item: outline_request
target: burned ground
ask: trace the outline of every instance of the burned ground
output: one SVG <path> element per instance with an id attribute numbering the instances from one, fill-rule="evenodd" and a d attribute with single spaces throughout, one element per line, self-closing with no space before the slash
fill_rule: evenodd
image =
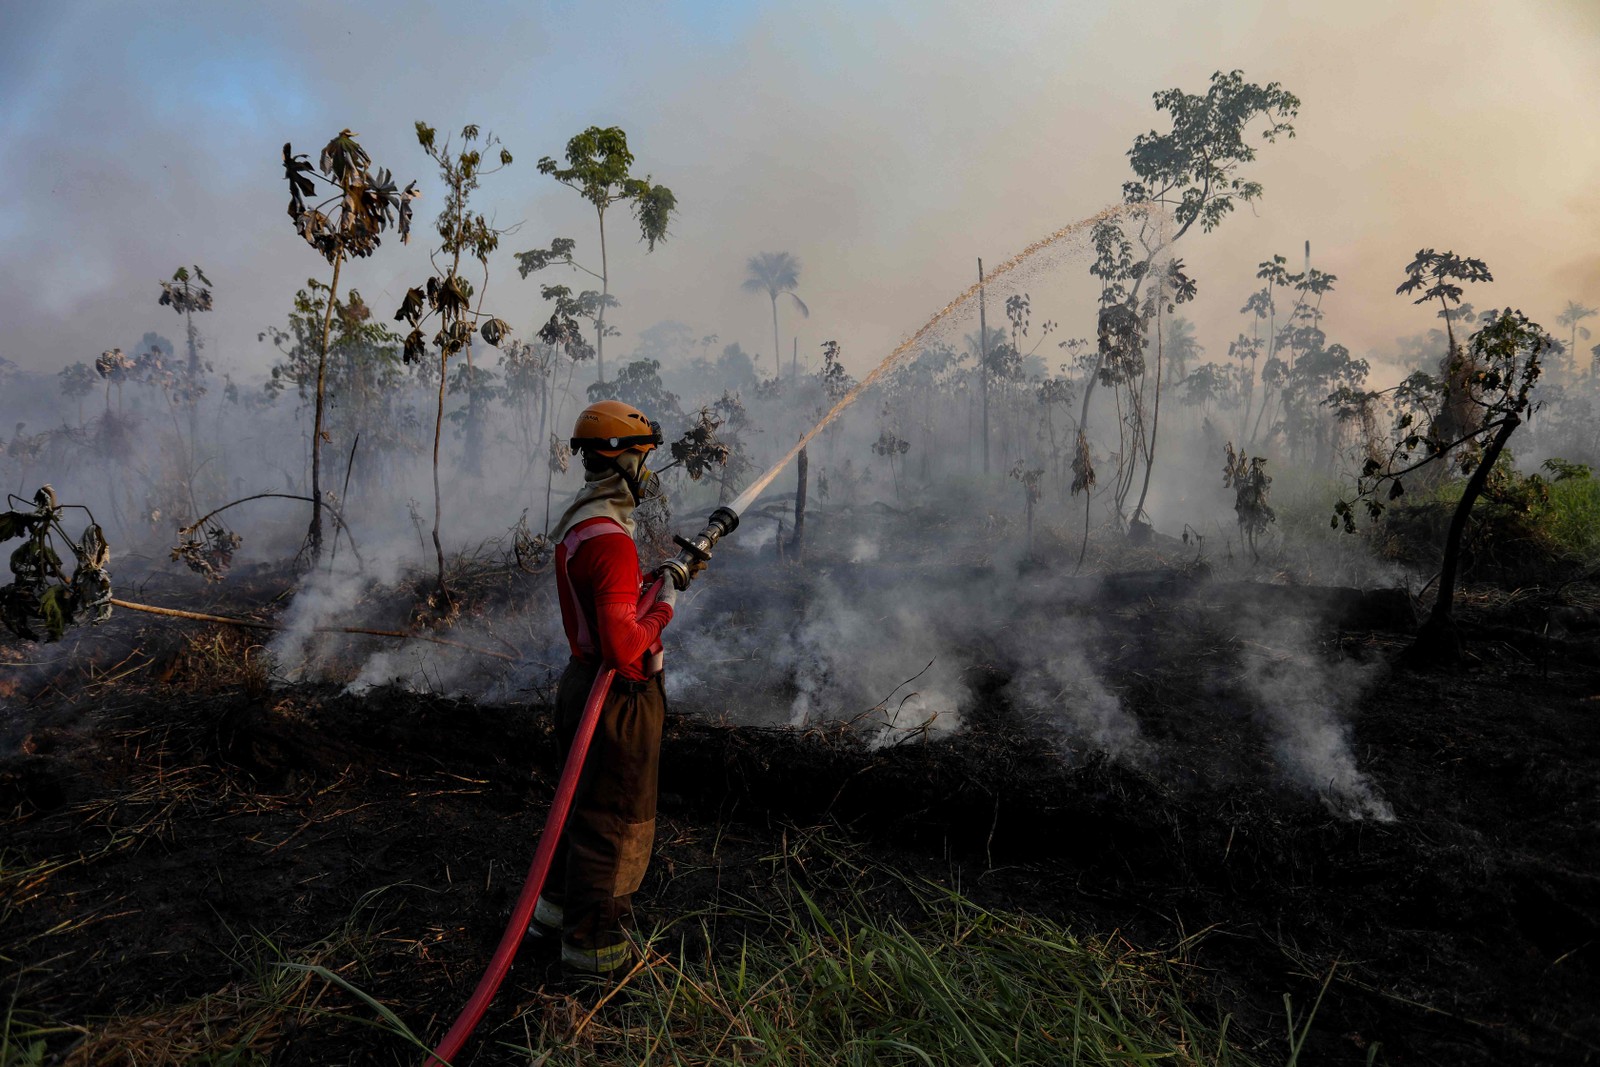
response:
<path id="1" fill-rule="evenodd" d="M 1301 1015 L 1327 984 L 1304 1056 L 1317 1062 L 1418 1064 L 1587 1062 L 1600 1056 L 1600 841 L 1600 703 L 1580 606 L 1564 605 L 1570 636 L 1562 645 L 1528 629 L 1527 600 L 1479 599 L 1470 668 L 1447 674 L 1407 673 L 1386 666 L 1406 640 L 1382 599 L 1314 592 L 1316 661 L 1364 672 L 1361 694 L 1349 709 L 1352 752 L 1395 819 L 1353 818 L 1339 797 L 1281 774 L 1272 725 L 1239 686 L 1254 639 L 1237 635 L 1232 588 L 1189 575 L 1148 575 L 1102 591 L 1095 650 L 1122 705 L 1136 717 L 1145 747 L 1116 759 L 1090 751 L 1054 721 L 1012 701 L 1006 647 L 973 649 L 970 702 L 958 733 L 875 735 L 832 721 L 797 729 L 752 726 L 711 707 L 676 707 L 664 747 L 662 829 L 644 898 L 655 915 L 701 912 L 712 949 L 728 949 L 753 921 L 744 902 L 764 899 L 787 840 L 817 825 L 912 874 L 958 885 L 980 904 L 1061 918 L 1077 929 L 1159 946 L 1194 937 L 1195 987 L 1235 1016 L 1231 1034 L 1267 1062 L 1283 1058 L 1284 994 Z M 494 706 L 379 688 L 356 697 L 331 686 L 268 687 L 255 677 L 197 689 L 196 645 L 238 661 L 238 635 L 192 632 L 153 675 L 36 701 L 0 770 L 6 832 L 2 946 L 20 1011 L 89 1029 L 51 1039 L 76 1062 L 109 1062 L 118 1035 L 105 1019 L 165 1018 L 237 983 L 250 946 L 325 947 L 319 959 L 398 1012 L 419 1034 L 438 1035 L 472 987 L 510 909 L 558 773 L 546 707 Z M 365 1009 L 331 989 L 320 1013 L 296 1016 L 268 1036 L 278 1063 L 387 1062 L 411 1055 L 398 1040 L 355 1023 Z M 503 1028 L 562 979 L 531 955 L 519 962 L 485 1026 Z M 1285 618 L 1295 593 L 1275 591 L 1272 615 Z M 475 1062 L 495 1062 L 492 1041 L 480 1041 Z M 904 903 L 886 888 L 880 905 L 890 913 Z M 364 936 L 342 942 L 334 935 L 354 923 Z"/>

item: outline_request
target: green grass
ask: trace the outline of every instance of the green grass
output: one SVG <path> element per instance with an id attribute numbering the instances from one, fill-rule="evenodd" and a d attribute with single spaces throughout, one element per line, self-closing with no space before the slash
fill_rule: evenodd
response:
<path id="1" fill-rule="evenodd" d="M 1600 563 L 1600 480 L 1591 477 L 1562 480 L 1551 485 L 1549 501 L 1541 510 L 1537 521 L 1556 548 L 1567 558 L 1585 564 Z"/>
<path id="2" fill-rule="evenodd" d="M 711 935 L 710 924 L 734 918 L 727 913 L 686 917 L 660 929 L 642 945 L 642 959 L 617 992 L 588 1012 L 556 1010 L 547 1002 L 507 1026 L 525 1029 L 525 1040 L 507 1045 L 544 1067 L 568 1064 L 971 1065 L 1032 1064 L 1135 1065 L 1151 1064 L 1244 1065 L 1251 1061 L 1228 1040 L 1228 1018 L 1196 1002 L 1184 946 L 1172 953 L 1141 951 L 1119 937 L 1082 938 L 1048 919 L 987 910 L 953 889 L 911 879 L 849 856 L 834 858 L 854 888 L 831 891 L 826 907 L 792 863 L 775 872 L 782 906 L 742 911 L 751 931 L 732 945 Z M 886 885 L 901 898 L 890 915 L 878 898 Z"/>
<path id="3" fill-rule="evenodd" d="M 502 990 L 496 1014 L 516 1006 L 509 1021 L 481 1029 L 457 1062 L 602 1067 L 638 1064 L 889 1065 L 1189 1065 L 1248 1067 L 1253 1062 L 1229 1035 L 1229 1020 L 1203 991 L 1189 955 L 1197 938 L 1161 952 L 1136 947 L 1120 936 L 1080 936 L 1048 918 L 984 908 L 958 890 L 901 873 L 821 834 L 811 832 L 751 869 L 746 898 L 671 919 L 640 940 L 638 961 L 622 981 Z M 323 1043 L 341 1055 L 357 1043 L 371 1063 L 415 1063 L 457 1008 L 459 976 L 437 975 L 424 1002 L 382 1004 L 359 987 L 379 974 L 419 966 L 413 955 L 394 956 L 367 900 L 340 930 L 308 947 L 293 950 L 262 934 L 243 936 L 232 954 L 234 980 L 199 998 L 152 1004 L 120 1017 L 69 1026 L 34 1018 L 12 1004 L 0 1034 L 0 1066 L 47 1062 L 100 1063 L 120 1055 L 145 1064 L 269 1065 L 289 1033 L 301 1033 L 300 1054 Z M 1312 1019 L 1290 1017 L 1290 1047 L 1303 1043 Z M 433 1026 L 411 1030 L 403 1019 L 431 1018 Z"/>

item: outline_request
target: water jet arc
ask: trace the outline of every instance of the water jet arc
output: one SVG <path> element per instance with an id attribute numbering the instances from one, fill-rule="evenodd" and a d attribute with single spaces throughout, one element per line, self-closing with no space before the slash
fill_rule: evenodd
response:
<path id="1" fill-rule="evenodd" d="M 424 1063 L 424 1067 L 448 1067 L 479 1023 L 513 962 L 549 872 L 556 845 L 570 810 L 582 767 L 614 676 L 614 669 L 602 668 L 591 688 L 559 780 L 555 797 L 526 879 L 501 941 L 476 989 L 443 1040 Z M 692 565 L 709 560 L 712 546 L 738 526 L 740 514 L 748 508 L 804 447 L 908 353 L 917 348 L 943 320 L 977 294 L 985 283 L 974 283 L 936 313 L 840 399 L 767 471 L 729 504 L 714 511 L 703 531 L 693 539 L 674 538 L 683 551 L 661 565 L 637 605 L 640 616 L 654 603 L 663 581 L 672 581 L 680 590 L 688 587 Z M 1148 206 L 1143 204 L 1119 204 L 1055 231 L 1024 248 L 988 274 L 987 283 L 1016 269 L 1035 255 L 1111 217 Z"/>

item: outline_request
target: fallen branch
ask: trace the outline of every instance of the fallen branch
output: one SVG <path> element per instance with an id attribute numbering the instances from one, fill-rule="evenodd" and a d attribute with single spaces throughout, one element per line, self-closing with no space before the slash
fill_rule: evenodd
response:
<path id="1" fill-rule="evenodd" d="M 115 607 L 167 617 L 272 631 L 285 632 L 291 628 L 276 623 L 167 608 L 113 598 L 109 601 Z M 518 657 L 505 653 L 447 639 L 399 631 L 356 627 L 318 626 L 309 628 L 312 633 L 337 633 L 378 636 L 421 641 L 455 648 L 516 663 Z"/>

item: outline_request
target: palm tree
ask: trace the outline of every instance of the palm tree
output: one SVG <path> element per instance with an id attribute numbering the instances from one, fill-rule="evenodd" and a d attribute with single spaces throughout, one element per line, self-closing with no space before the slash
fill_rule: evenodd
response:
<path id="1" fill-rule="evenodd" d="M 1193 323 L 1182 316 L 1177 316 L 1167 324 L 1168 334 L 1166 344 L 1172 380 L 1179 381 L 1187 376 L 1189 364 L 1204 354 L 1204 347 L 1197 342 Z"/>
<path id="2" fill-rule="evenodd" d="M 1590 330 L 1579 325 L 1582 320 L 1600 313 L 1597 309 L 1584 306 L 1575 301 L 1569 300 L 1566 307 L 1556 321 L 1561 325 L 1571 327 L 1571 332 L 1568 353 L 1573 362 L 1573 370 L 1576 371 L 1576 343 L 1580 334 L 1585 340 L 1591 336 Z"/>
<path id="3" fill-rule="evenodd" d="M 775 380 L 781 373 L 777 310 L 777 300 L 780 295 L 789 295 L 804 317 L 809 317 L 809 308 L 794 292 L 801 267 L 797 258 L 788 252 L 764 252 L 751 257 L 747 263 L 747 278 L 741 286 L 746 291 L 767 293 L 772 305 L 774 340 Z"/>

